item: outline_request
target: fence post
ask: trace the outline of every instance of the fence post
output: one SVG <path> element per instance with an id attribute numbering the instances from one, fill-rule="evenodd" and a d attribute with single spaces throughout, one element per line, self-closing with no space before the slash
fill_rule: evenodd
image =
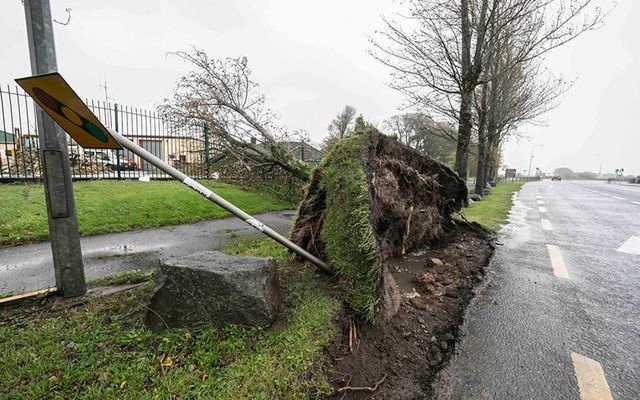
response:
<path id="1" fill-rule="evenodd" d="M 209 125 L 205 121 L 203 129 L 204 141 L 204 155 L 206 170 L 206 174 L 207 174 L 206 178 L 210 177 L 210 154 L 209 131 Z"/>
<path id="2" fill-rule="evenodd" d="M 118 103 L 114 103 L 114 131 L 119 132 L 118 108 Z M 116 166 L 117 176 L 118 180 L 121 180 L 120 158 L 120 149 L 116 149 Z"/>
<path id="3" fill-rule="evenodd" d="M 36 115 L 42 159 L 41 170 L 44 182 L 50 236 L 57 290 L 65 297 L 81 296 L 86 292 L 86 286 L 73 191 L 70 166 L 65 132 L 38 106 Z M 57 65 L 49 0 L 25 0 L 24 4 L 32 74 L 42 74 L 57 71 Z"/>

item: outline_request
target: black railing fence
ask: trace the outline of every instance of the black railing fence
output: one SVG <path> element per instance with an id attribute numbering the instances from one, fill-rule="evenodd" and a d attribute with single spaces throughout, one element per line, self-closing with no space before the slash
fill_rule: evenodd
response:
<path id="1" fill-rule="evenodd" d="M 196 124 L 184 126 L 150 111 L 103 101 L 85 100 L 86 104 L 96 115 L 104 125 L 121 133 L 134 142 L 188 175 L 198 178 L 209 177 L 212 141 L 205 126 Z M 21 88 L 8 85 L 0 88 L 0 181 L 4 182 L 36 180 L 40 179 L 40 164 L 38 131 L 35 116 L 35 104 Z M 163 173 L 148 163 L 126 150 L 116 150 L 83 148 L 67 135 L 68 150 L 74 179 L 129 179 L 149 176 L 154 179 L 167 177 Z"/>

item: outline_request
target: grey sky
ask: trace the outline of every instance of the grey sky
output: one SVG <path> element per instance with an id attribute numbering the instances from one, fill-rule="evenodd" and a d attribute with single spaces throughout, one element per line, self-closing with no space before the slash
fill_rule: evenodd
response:
<path id="1" fill-rule="evenodd" d="M 59 70 L 83 96 L 104 99 L 104 91 L 99 86 L 107 76 L 110 95 L 117 102 L 151 109 L 163 98 L 169 96 L 175 80 L 188 66 L 165 54 L 171 51 L 187 49 L 192 45 L 205 49 L 214 57 L 247 55 L 255 78 L 286 126 L 307 130 L 314 142 L 320 142 L 332 117 L 346 104 L 351 104 L 371 122 L 379 122 L 398 112 L 403 97 L 385 85 L 389 80 L 389 72 L 367 54 L 368 36 L 381 26 L 380 16 L 399 9 L 399 3 L 388 0 L 326 0 L 321 2 L 296 0 L 253 1 L 243 0 L 225 1 L 79 0 L 51 0 L 54 17 L 60 20 L 66 19 L 65 8 L 72 8 L 72 20 L 68 26 L 55 25 Z M 511 141 L 505 148 L 505 165 L 523 170 L 527 168 L 532 144 L 543 144 L 536 148 L 533 166 L 549 171 L 559 166 L 568 166 L 576 170 L 597 170 L 603 154 L 603 173 L 621 166 L 629 173 L 640 174 L 640 135 L 635 117 L 640 110 L 640 76 L 637 71 L 640 54 L 640 5 L 630 0 L 620 0 L 604 28 L 587 34 L 571 44 L 552 53 L 548 58 L 550 69 L 578 82 L 564 97 L 561 105 L 545 117 L 547 127 L 526 126 L 521 130 L 533 140 Z M 2 0 L 0 7 L 0 84 L 12 83 L 12 79 L 30 74 L 24 17 L 20 0 Z"/>

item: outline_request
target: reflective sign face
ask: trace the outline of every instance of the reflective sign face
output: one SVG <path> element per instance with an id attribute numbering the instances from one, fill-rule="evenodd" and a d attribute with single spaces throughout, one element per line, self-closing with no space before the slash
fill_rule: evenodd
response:
<path id="1" fill-rule="evenodd" d="M 46 113 L 50 116 L 83 148 L 99 148 L 120 149 L 121 147 L 104 126 L 58 73 L 47 74 L 18 79 L 16 81 L 36 102 Z"/>

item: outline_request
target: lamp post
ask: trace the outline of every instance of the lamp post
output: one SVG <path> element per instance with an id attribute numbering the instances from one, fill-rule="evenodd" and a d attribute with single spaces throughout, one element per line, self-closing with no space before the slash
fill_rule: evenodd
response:
<path id="1" fill-rule="evenodd" d="M 530 173 L 531 171 L 532 161 L 534 157 L 534 149 L 537 147 L 544 147 L 544 146 L 540 144 L 541 145 L 534 145 L 532 146 L 530 158 L 529 165 L 527 172 L 527 178 L 529 178 L 531 174 Z"/>
<path id="2" fill-rule="evenodd" d="M 596 156 L 600 156 L 600 162 L 598 175 L 600 179 L 602 177 L 601 170 L 602 172 L 603 159 L 603 155 L 599 153 L 597 153 Z"/>

